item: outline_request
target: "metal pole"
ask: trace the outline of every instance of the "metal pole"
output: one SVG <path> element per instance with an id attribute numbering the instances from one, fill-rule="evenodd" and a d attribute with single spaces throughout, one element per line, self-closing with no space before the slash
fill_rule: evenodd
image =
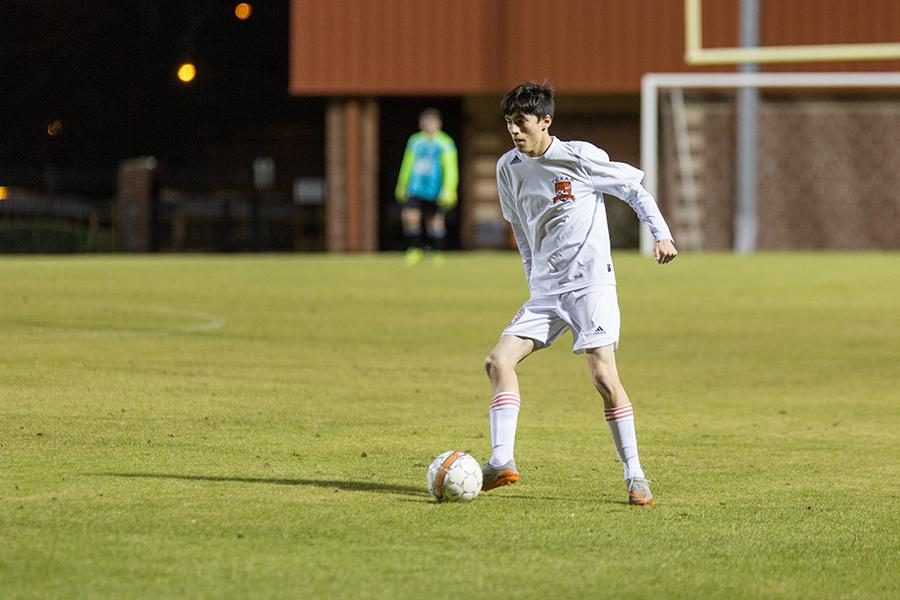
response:
<path id="1" fill-rule="evenodd" d="M 658 115 L 658 89 L 653 83 L 652 76 L 645 75 L 642 79 L 641 110 L 641 168 L 645 173 L 643 181 L 643 186 L 654 198 L 658 198 L 658 159 L 657 155 Z M 641 254 L 652 255 L 655 241 L 647 225 L 640 223 L 639 228 L 639 242 Z"/>
<path id="2" fill-rule="evenodd" d="M 738 253 L 753 253 L 757 246 L 758 218 L 757 185 L 758 163 L 758 145 L 757 141 L 759 93 L 758 88 L 745 87 L 738 90 L 737 105 L 737 134 L 736 167 L 737 176 L 736 205 L 734 229 L 734 250 Z M 742 47 L 754 47 L 759 45 L 759 0 L 741 0 L 740 23 L 740 41 Z M 750 73 L 758 71 L 758 64 L 743 64 L 739 66 L 739 72 Z"/>

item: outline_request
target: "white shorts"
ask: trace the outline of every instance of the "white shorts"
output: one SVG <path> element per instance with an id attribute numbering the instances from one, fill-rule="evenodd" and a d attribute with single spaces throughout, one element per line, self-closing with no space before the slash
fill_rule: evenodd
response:
<path id="1" fill-rule="evenodd" d="M 615 285 L 604 285 L 556 295 L 530 298 L 519 310 L 502 334 L 531 339 L 541 348 L 549 346 L 568 330 L 572 331 L 574 340 L 573 351 L 578 353 L 612 344 L 617 348 L 620 328 L 620 316 Z"/>

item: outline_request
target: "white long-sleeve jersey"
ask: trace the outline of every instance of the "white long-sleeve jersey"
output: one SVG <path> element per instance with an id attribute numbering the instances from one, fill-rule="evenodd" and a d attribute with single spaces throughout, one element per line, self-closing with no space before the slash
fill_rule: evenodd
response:
<path id="1" fill-rule="evenodd" d="M 512 148 L 497 162 L 497 179 L 502 215 L 511 225 L 524 265 L 531 296 L 553 295 L 602 284 L 615 284 L 615 275 L 612 263 L 609 233 L 603 197 L 607 194 L 617 197 L 629 204 L 643 223 L 647 224 L 656 240 L 673 239 L 654 199 L 641 185 L 644 173 L 628 164 L 610 161 L 607 153 L 588 142 L 559 140 L 553 137 L 547 151 L 541 157 L 530 157 Z"/>

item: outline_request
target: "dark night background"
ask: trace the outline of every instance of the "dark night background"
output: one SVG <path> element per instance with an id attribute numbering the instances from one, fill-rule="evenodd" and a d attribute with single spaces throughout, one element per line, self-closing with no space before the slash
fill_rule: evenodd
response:
<path id="1" fill-rule="evenodd" d="M 101 1 L 15 0 L 4 3 L 4 24 L 0 42 L 3 114 L 0 138 L 0 176 L 2 183 L 107 198 L 115 194 L 116 169 L 120 159 L 144 155 L 156 156 L 169 183 L 204 188 L 213 185 L 239 187 L 251 184 L 253 157 L 261 155 L 276 156 L 280 176 L 323 175 L 322 151 L 302 153 L 304 145 L 322 142 L 324 99 L 294 99 L 287 94 L 288 1 L 254 2 L 252 18 L 242 22 L 233 15 L 236 2 L 225 0 L 130 0 L 126 2 Z M 197 78 L 188 85 L 176 78 L 178 64 L 188 60 L 197 64 Z M 48 124 L 55 120 L 62 122 L 61 134 L 48 135 Z"/>
<path id="2" fill-rule="evenodd" d="M 105 228 L 112 223 L 111 203 L 117 192 L 119 166 L 123 160 L 147 155 L 157 158 L 157 188 L 214 197 L 219 192 L 253 195 L 253 160 L 258 157 L 272 157 L 276 166 L 276 180 L 265 201 L 286 207 L 292 204 L 292 186 L 297 178 L 325 178 L 325 97 L 292 97 L 288 92 L 289 0 L 255 0 L 250 20 L 240 21 L 234 15 L 236 0 L 147 0 L 111 1 L 11 0 L 4 3 L 3 25 L 0 34 L 0 120 L 0 186 L 29 190 L 50 197 L 65 196 L 96 207 Z M 417 129 L 417 113 L 428 106 L 436 106 L 444 113 L 445 129 L 460 143 L 461 99 L 444 97 L 384 97 L 380 99 L 379 177 L 380 197 L 379 248 L 402 248 L 398 209 L 393 199 L 393 188 L 406 139 Z M 222 229 L 199 237 L 198 249 L 324 249 L 324 220 L 320 208 L 295 207 L 302 231 L 279 233 L 280 243 L 235 241 Z M 197 66 L 197 76 L 189 85 L 177 80 L 177 67 L 188 60 Z M 458 247 L 459 217 L 454 211 L 449 218 L 448 248 Z M 13 225 L 22 236 L 30 225 L 22 220 Z M 62 130 L 50 136 L 48 125 L 59 120 Z M 164 222 L 156 225 L 158 234 L 169 226 Z M 13 240 L 12 252 L 26 244 Z M 167 248 L 165 239 L 153 247 Z"/>

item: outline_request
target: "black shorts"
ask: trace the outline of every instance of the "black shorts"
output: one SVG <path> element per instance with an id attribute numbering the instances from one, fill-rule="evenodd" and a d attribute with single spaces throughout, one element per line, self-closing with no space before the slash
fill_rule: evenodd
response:
<path id="1" fill-rule="evenodd" d="M 404 208 L 411 208 L 420 210 L 424 219 L 429 219 L 437 214 L 445 215 L 446 211 L 438 205 L 437 200 L 430 200 L 415 196 L 410 196 L 403 205 Z"/>

